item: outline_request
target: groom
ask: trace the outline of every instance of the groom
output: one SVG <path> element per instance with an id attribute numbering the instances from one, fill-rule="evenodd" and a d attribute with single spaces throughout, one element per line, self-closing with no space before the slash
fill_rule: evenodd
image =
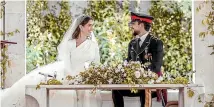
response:
<path id="1" fill-rule="evenodd" d="M 153 18 L 152 16 L 148 16 L 148 15 L 131 12 L 131 17 L 130 28 L 131 28 L 133 32 L 133 36 L 135 36 L 135 39 L 131 40 L 128 47 L 128 56 L 127 61 L 139 61 L 143 64 L 147 62 L 149 62 L 151 63 L 149 67 L 150 70 L 158 74 L 159 75 L 161 75 L 161 67 L 163 63 L 163 45 L 162 41 L 151 35 L 149 32 Z M 132 97 L 136 96 L 140 96 L 141 107 L 144 107 L 145 103 L 145 90 L 139 90 L 138 93 L 131 93 L 131 91 L 129 90 L 113 90 L 112 92 L 112 96 L 114 104 L 114 107 L 124 107 L 124 103 L 123 96 L 128 96 Z"/>

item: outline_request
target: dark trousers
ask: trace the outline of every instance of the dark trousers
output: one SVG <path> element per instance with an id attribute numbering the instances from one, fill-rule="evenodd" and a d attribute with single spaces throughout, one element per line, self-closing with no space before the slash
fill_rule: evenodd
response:
<path id="1" fill-rule="evenodd" d="M 127 96 L 132 97 L 140 96 L 141 107 L 144 107 L 145 103 L 145 90 L 138 90 L 138 93 L 131 93 L 131 91 L 129 90 L 113 90 L 112 93 L 112 97 L 114 105 L 114 107 L 124 107 L 124 101 L 123 96 Z"/>

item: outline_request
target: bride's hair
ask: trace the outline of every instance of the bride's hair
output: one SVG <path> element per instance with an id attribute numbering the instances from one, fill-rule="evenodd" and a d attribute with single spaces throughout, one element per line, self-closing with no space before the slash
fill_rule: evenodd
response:
<path id="1" fill-rule="evenodd" d="M 76 39 L 79 38 L 80 30 L 79 25 L 82 25 L 83 26 L 87 24 L 90 20 L 94 20 L 89 16 L 82 16 L 85 17 L 83 20 L 78 26 L 75 30 L 72 36 L 72 39 Z"/>

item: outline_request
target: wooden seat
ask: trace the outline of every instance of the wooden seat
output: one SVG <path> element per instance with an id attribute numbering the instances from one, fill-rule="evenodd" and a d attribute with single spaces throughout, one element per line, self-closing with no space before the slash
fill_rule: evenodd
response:
<path id="1" fill-rule="evenodd" d="M 169 103 L 168 101 L 166 107 L 178 107 L 178 101 L 170 101 Z"/>

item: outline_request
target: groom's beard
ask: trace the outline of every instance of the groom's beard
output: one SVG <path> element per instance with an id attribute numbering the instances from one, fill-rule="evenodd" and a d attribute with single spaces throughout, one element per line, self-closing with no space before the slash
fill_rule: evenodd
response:
<path id="1" fill-rule="evenodd" d="M 140 32 L 138 31 L 134 31 L 133 34 L 133 36 L 135 36 L 139 35 Z"/>

